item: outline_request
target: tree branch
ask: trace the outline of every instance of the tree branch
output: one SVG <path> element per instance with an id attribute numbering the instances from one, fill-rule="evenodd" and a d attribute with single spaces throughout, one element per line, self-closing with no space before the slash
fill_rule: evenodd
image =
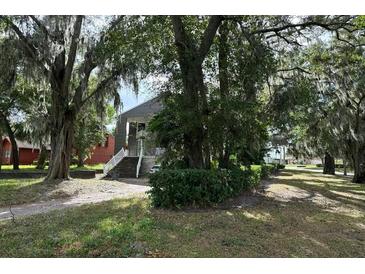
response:
<path id="1" fill-rule="evenodd" d="M 297 70 L 307 74 L 312 74 L 312 73 L 300 67 L 296 66 L 296 67 L 289 68 L 276 70 L 278 71 L 276 72 L 284 72 L 293 71 Z"/>
<path id="2" fill-rule="evenodd" d="M 95 90 L 90 93 L 85 99 L 81 101 L 80 106 L 81 107 L 90 99 L 97 94 L 103 92 L 104 90 L 111 82 L 116 81 L 120 73 L 120 71 L 119 70 L 115 70 L 107 77 L 100 82 L 95 89 Z"/>
<path id="3" fill-rule="evenodd" d="M 217 16 L 211 16 L 207 27 L 203 35 L 199 48 L 199 56 L 201 61 L 203 61 L 209 51 L 210 48 L 213 42 L 213 40 L 220 25 L 223 19 L 223 17 L 219 16 L 215 15 Z"/>
<path id="4" fill-rule="evenodd" d="M 48 31 L 44 24 L 33 15 L 29 15 L 29 16 L 41 30 L 46 36 L 47 37 L 55 38 L 48 32 Z"/>
<path id="5" fill-rule="evenodd" d="M 81 29 L 83 18 L 84 17 L 79 15 L 79 17 L 78 15 L 74 24 L 74 29 L 71 42 L 70 47 L 69 53 L 67 59 L 67 63 L 65 69 L 65 73 L 64 80 L 65 86 L 69 86 L 68 85 L 70 81 L 76 56 Z"/>
<path id="6" fill-rule="evenodd" d="M 321 27 L 325 29 L 330 31 L 334 31 L 347 26 L 351 24 L 348 23 L 349 19 L 344 22 L 334 22 L 326 23 L 314 21 L 310 21 L 302 23 L 294 24 L 288 24 L 278 27 L 277 27 L 262 29 L 257 30 L 250 33 L 251 35 L 258 34 L 262 34 L 272 32 L 280 32 L 287 29 L 292 28 L 298 28 L 298 27 L 302 29 L 309 27 L 316 26 Z"/>
<path id="7" fill-rule="evenodd" d="M 98 63 L 94 59 L 94 53 L 98 47 L 104 44 L 107 35 L 123 20 L 124 16 L 118 16 L 111 24 L 107 31 L 100 38 L 97 44 L 92 48 L 87 51 L 84 56 L 84 61 L 81 66 L 81 79 L 79 85 L 76 89 L 76 91 L 72 100 L 72 104 L 77 108 L 81 107 L 85 103 L 82 99 L 84 91 L 87 89 L 88 85 L 89 78 L 92 71 L 97 67 Z"/>
<path id="8" fill-rule="evenodd" d="M 192 46 L 191 44 L 187 45 L 187 42 L 189 41 L 182 21 L 181 16 L 177 15 L 173 16 L 171 16 L 172 23 L 175 36 L 175 43 L 180 50 L 184 50 Z"/>

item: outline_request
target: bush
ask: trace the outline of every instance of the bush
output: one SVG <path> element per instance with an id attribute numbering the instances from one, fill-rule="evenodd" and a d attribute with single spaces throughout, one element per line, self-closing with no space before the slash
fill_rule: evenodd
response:
<path id="1" fill-rule="evenodd" d="M 276 167 L 278 169 L 284 169 L 285 167 L 285 165 L 283 164 L 277 164 Z"/>
<path id="2" fill-rule="evenodd" d="M 264 166 L 260 168 L 242 170 L 238 168 L 231 170 L 211 170 L 189 169 L 165 169 L 150 175 L 150 184 L 152 188 L 149 192 L 153 206 L 157 207 L 172 208 L 178 208 L 186 206 L 208 206 L 223 202 L 226 199 L 237 195 L 244 191 L 252 189 L 259 185 L 261 179 L 277 169 L 273 166 Z"/>
<path id="3" fill-rule="evenodd" d="M 265 164 L 260 166 L 258 165 L 251 166 L 251 170 L 255 172 L 260 179 L 264 179 L 268 177 L 271 174 L 275 173 L 278 169 L 278 165 L 276 164 Z"/>

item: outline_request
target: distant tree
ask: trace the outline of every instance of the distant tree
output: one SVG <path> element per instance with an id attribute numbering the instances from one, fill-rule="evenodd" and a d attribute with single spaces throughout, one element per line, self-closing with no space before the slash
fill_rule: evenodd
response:
<path id="1" fill-rule="evenodd" d="M 36 91 L 34 87 L 30 86 L 24 76 L 25 65 L 23 61 L 19 46 L 17 41 L 8 37 L 5 37 L 0 39 L 0 52 L 5 53 L 0 55 L 0 125 L 10 140 L 12 149 L 11 154 L 13 169 L 19 169 L 19 155 L 18 146 L 16 141 L 16 137 L 22 130 L 23 122 L 25 113 L 30 107 L 35 96 Z"/>
<path id="2" fill-rule="evenodd" d="M 37 90 L 37 97 L 33 98 L 32 102 L 26 111 L 24 119 L 23 124 L 24 137 L 31 143 L 35 146 L 38 146 L 40 151 L 37 161 L 36 169 L 44 169 L 46 165 L 46 161 L 49 156 L 48 149 L 49 151 L 50 137 L 51 132 L 50 113 L 50 93 L 47 85 L 40 83 L 36 83 L 34 88 Z"/>
<path id="3" fill-rule="evenodd" d="M 90 104 L 84 107 L 79 114 L 75 123 L 75 136 L 74 147 L 76 151 L 77 157 L 77 165 L 80 167 L 84 166 L 84 160 L 92 155 L 90 154 L 95 146 L 101 143 L 105 142 L 106 136 L 111 133 L 106 127 L 107 124 L 109 124 L 115 115 L 114 109 L 111 105 L 107 105 L 104 112 L 101 116 L 98 112 L 94 104 Z"/>
<path id="4" fill-rule="evenodd" d="M 328 47 L 318 46 L 313 48 L 311 59 L 315 72 L 319 79 L 318 83 L 318 87 L 322 94 L 322 98 L 326 98 L 328 102 L 328 106 L 325 113 L 323 113 L 323 120 L 327 121 L 326 128 L 331 134 L 332 138 L 351 161 L 354 169 L 354 175 L 353 182 L 358 183 L 365 183 L 365 79 L 365 51 L 361 43 L 364 38 L 356 37 L 348 37 L 347 42 L 335 40 Z"/>

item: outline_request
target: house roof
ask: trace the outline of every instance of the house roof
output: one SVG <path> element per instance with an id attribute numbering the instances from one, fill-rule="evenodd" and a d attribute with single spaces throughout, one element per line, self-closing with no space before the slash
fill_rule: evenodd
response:
<path id="1" fill-rule="evenodd" d="M 39 149 L 39 146 L 35 145 L 32 144 L 26 141 L 22 140 L 16 139 L 16 143 L 17 141 L 18 148 L 33 149 Z M 2 138 L 5 139 L 9 141 L 10 143 L 10 141 L 9 137 L 5 136 Z M 48 145 L 46 146 L 49 151 L 50 149 L 50 145 Z"/>
<path id="2" fill-rule="evenodd" d="M 162 108 L 162 104 L 159 97 L 155 97 L 132 108 L 120 114 L 119 117 L 143 117 L 149 114 L 153 114 L 159 112 Z"/>

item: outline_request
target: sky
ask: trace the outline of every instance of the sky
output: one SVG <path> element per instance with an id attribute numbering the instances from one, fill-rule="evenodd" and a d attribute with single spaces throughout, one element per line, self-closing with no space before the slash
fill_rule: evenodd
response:
<path id="1" fill-rule="evenodd" d="M 138 93 L 138 95 L 136 95 L 130 87 L 122 86 L 119 92 L 121 96 L 122 104 L 123 106 L 121 111 L 123 112 L 128 110 L 156 96 L 156 92 L 154 91 L 143 82 L 141 82 L 140 85 L 140 89 Z"/>
<path id="2" fill-rule="evenodd" d="M 149 87 L 144 82 L 140 82 L 140 89 L 138 93 L 138 95 L 136 95 L 130 87 L 122 86 L 120 89 L 119 93 L 121 98 L 122 104 L 122 108 L 118 114 L 117 113 L 117 117 L 121 113 L 131 109 L 140 104 L 149 100 L 150 99 L 154 98 L 156 96 L 157 92 L 153 90 Z M 114 129 L 116 125 L 117 119 L 115 119 L 112 124 L 106 125 L 106 126 L 108 130 L 112 130 Z"/>

